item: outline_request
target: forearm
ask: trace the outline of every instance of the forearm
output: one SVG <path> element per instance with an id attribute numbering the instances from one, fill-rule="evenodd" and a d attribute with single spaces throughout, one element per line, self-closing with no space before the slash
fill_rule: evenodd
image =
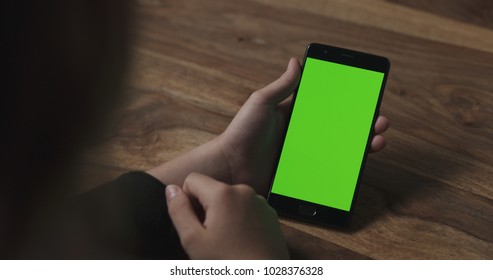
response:
<path id="1" fill-rule="evenodd" d="M 206 143 L 193 149 L 178 157 L 173 159 L 147 171 L 145 171 L 167 185 L 172 184 L 182 186 L 186 176 L 193 172 L 196 172 L 207 175 L 218 180 L 225 182 L 231 182 L 231 177 L 229 165 L 226 158 L 221 150 L 219 143 L 219 136 Z"/>

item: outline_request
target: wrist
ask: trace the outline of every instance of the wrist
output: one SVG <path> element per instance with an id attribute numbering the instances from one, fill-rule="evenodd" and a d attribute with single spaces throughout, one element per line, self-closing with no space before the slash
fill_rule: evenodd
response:
<path id="1" fill-rule="evenodd" d="M 156 178 L 165 184 L 173 184 L 182 186 L 187 175 L 193 172 L 196 172 L 207 175 L 218 180 L 229 183 L 231 180 L 231 174 L 229 164 L 224 152 L 221 146 L 222 142 L 220 135 L 206 143 L 191 150 L 146 172 L 147 173 Z"/>

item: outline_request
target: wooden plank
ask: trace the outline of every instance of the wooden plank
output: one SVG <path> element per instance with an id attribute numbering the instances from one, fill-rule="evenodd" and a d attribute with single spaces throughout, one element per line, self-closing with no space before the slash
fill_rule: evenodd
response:
<path id="1" fill-rule="evenodd" d="M 290 253 L 291 259 L 369 259 L 368 257 L 355 252 L 331 242 L 314 236 L 283 223 L 282 224 L 282 229 L 285 235 Z"/>
<path id="2" fill-rule="evenodd" d="M 360 24 L 364 26 L 379 28 L 428 40 L 461 46 L 489 52 L 493 52 L 493 31 L 487 28 L 480 27 L 459 21 L 418 10 L 413 9 L 379 0 L 346 1 L 342 0 L 320 1 L 312 1 L 308 4 L 302 0 L 270 1 L 272 0 L 256 0 L 265 4 L 290 9 L 308 11 L 312 13 L 351 22 Z M 447 1 L 448 5 L 452 6 L 454 4 Z M 491 15 L 491 11 L 486 11 L 486 13 Z"/>
<path id="3" fill-rule="evenodd" d="M 488 0 L 455 0 L 451 5 L 450 0 L 436 0 L 432 1 L 422 0 L 387 0 L 387 1 L 409 7 L 415 9 L 432 13 L 467 23 L 474 24 L 481 27 L 482 26 L 491 29 L 493 28 L 493 2 Z"/>

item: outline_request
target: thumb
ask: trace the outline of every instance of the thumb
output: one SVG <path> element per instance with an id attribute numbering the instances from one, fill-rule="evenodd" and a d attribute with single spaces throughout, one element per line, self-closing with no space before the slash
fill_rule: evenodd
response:
<path id="1" fill-rule="evenodd" d="M 188 195 L 179 187 L 175 185 L 168 185 L 165 191 L 168 208 L 168 213 L 177 231 L 181 241 L 188 239 L 191 235 L 196 234 L 196 231 L 201 230 L 202 225 L 194 209 L 191 201 Z"/>
<path id="2" fill-rule="evenodd" d="M 291 58 L 289 62 L 288 66 L 286 70 L 278 79 L 274 81 L 270 84 L 263 88 L 258 90 L 253 94 L 257 99 L 264 103 L 274 104 L 278 104 L 289 96 L 293 92 L 297 85 L 299 81 L 300 75 L 300 66 L 299 61 L 295 58 Z"/>

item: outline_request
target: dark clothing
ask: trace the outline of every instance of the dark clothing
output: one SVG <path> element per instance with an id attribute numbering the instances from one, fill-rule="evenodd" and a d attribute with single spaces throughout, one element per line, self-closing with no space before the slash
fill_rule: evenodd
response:
<path id="1" fill-rule="evenodd" d="M 147 173 L 141 172 L 129 172 L 112 181 L 85 193 L 66 200 L 60 204 L 53 205 L 32 214 L 30 225 L 21 236 L 16 236 L 20 241 L 12 253 L 7 253 L 7 258 L 34 259 L 182 259 L 187 257 L 181 246 L 178 236 L 168 215 L 165 194 L 165 185 Z"/>
<path id="2" fill-rule="evenodd" d="M 81 227 L 85 229 L 92 244 L 98 246 L 88 253 L 95 253 L 93 258 L 126 258 L 149 259 L 179 259 L 187 257 L 182 248 L 176 232 L 168 215 L 164 189 L 165 185 L 152 176 L 144 172 L 128 172 L 115 180 L 77 197 L 68 208 L 74 211 Z M 98 256 L 99 252 L 103 255 Z"/>

